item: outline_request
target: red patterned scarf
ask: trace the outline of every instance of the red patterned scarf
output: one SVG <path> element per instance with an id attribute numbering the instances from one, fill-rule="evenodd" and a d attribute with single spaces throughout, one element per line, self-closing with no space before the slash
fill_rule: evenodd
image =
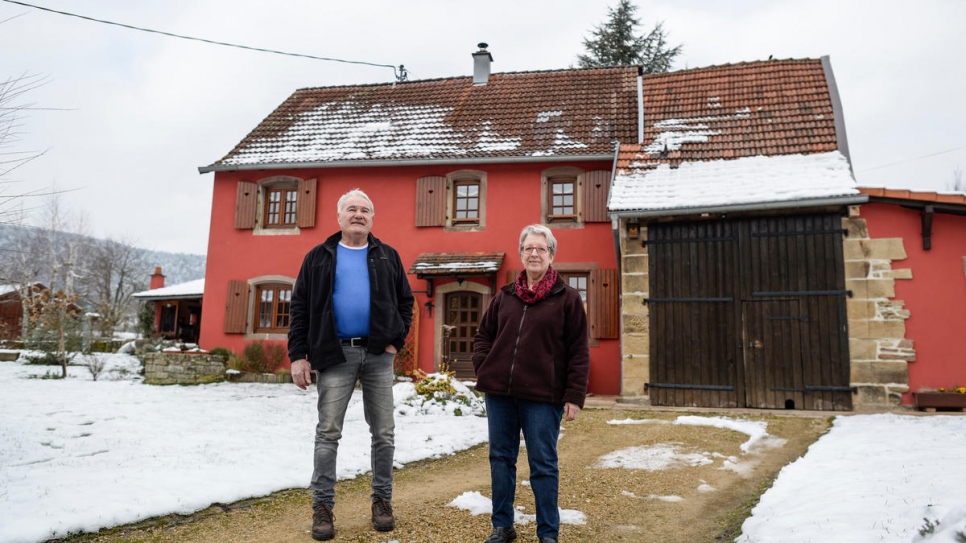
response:
<path id="1" fill-rule="evenodd" d="M 533 290 L 529 290 L 526 270 L 521 271 L 514 284 L 516 294 L 526 305 L 531 305 L 545 298 L 550 293 L 551 289 L 556 282 L 558 275 L 551 265 L 542 279 L 535 285 Z"/>

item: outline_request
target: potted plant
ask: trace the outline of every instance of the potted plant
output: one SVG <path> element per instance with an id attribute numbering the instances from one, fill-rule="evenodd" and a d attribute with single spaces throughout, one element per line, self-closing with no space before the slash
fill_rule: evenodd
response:
<path id="1" fill-rule="evenodd" d="M 966 387 L 958 386 L 948 390 L 942 387 L 937 390 L 929 390 L 914 392 L 913 394 L 916 407 L 920 409 L 961 409 L 966 408 Z"/>

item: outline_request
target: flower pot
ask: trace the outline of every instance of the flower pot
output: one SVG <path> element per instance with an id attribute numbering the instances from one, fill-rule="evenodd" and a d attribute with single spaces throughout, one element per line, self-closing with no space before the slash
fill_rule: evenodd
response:
<path id="1" fill-rule="evenodd" d="M 920 409 L 957 409 L 961 410 L 966 408 L 966 394 L 951 392 L 915 392 L 913 394 L 916 407 Z"/>

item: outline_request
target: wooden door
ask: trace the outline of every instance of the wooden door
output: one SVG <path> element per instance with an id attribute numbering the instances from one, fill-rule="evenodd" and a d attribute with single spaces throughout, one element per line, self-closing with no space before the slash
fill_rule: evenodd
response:
<path id="1" fill-rule="evenodd" d="M 798 300 L 743 301 L 743 315 L 744 375 L 747 407 L 759 408 L 795 409 L 804 407 L 804 389 L 802 357 L 801 330 L 808 320 L 800 314 Z"/>
<path id="2" fill-rule="evenodd" d="M 698 223 L 675 223 L 649 229 L 647 242 L 649 257 L 650 293 L 647 302 L 650 318 L 650 351 L 651 379 L 648 389 L 652 405 L 718 407 L 737 407 L 743 393 L 737 375 L 740 343 L 736 321 L 736 277 L 737 239 L 734 224 L 722 221 L 710 222 Z"/>
<path id="3" fill-rule="evenodd" d="M 482 312 L 482 294 L 469 291 L 458 291 L 446 294 L 445 299 L 443 354 L 441 358 L 449 363 L 451 369 L 456 372 L 456 377 L 461 379 L 476 378 L 472 363 L 473 339 L 478 328 Z"/>
<path id="4" fill-rule="evenodd" d="M 830 213 L 696 222 L 652 223 L 648 227 L 649 295 L 647 301 L 650 317 L 650 371 L 649 394 L 653 405 L 728 407 L 735 406 L 829 410 L 851 410 L 852 401 L 844 279 L 841 215 Z"/>

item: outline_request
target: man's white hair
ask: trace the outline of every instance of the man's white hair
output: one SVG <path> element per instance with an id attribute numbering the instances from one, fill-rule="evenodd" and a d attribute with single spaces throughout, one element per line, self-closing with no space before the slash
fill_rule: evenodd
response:
<path id="1" fill-rule="evenodd" d="M 342 213 L 345 203 L 349 198 L 357 196 L 363 198 L 369 202 L 369 207 L 374 217 L 374 206 L 371 199 L 360 189 L 356 188 L 349 191 L 340 197 L 337 204 L 337 213 Z"/>

